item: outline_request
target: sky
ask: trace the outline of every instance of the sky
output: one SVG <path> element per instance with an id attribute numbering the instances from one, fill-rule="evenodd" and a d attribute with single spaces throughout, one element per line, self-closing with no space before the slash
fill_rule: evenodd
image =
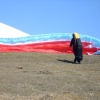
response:
<path id="1" fill-rule="evenodd" d="M 22 31 L 31 35 L 42 34 L 40 35 L 44 34 L 55 33 L 53 34 L 60 33 L 69 33 L 78 32 L 79 34 L 83 34 L 95 37 L 99 39 L 100 39 L 100 0 L 0 0 L 0 22 L 6 24 Z"/>

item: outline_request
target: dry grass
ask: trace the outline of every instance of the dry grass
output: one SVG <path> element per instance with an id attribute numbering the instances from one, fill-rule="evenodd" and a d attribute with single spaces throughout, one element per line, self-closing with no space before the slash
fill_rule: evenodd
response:
<path id="1" fill-rule="evenodd" d="M 0 100 L 100 100 L 100 56 L 98 55 L 90 56 L 84 55 L 84 58 L 81 64 L 73 64 L 72 62 L 74 58 L 74 56 L 73 55 L 65 54 L 55 54 L 35 53 L 30 53 L 26 52 L 28 53 L 1 53 L 0 56 Z"/>

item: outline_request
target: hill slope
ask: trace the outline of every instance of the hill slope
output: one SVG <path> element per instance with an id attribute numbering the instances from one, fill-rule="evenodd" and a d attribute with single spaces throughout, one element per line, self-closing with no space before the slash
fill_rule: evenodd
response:
<path id="1" fill-rule="evenodd" d="M 84 55 L 84 58 L 81 64 L 73 64 L 73 60 L 74 56 L 73 55 L 61 54 L 55 54 L 37 53 L 1 53 L 0 56 L 0 100 L 48 100 L 100 100 L 100 56 L 94 55 L 95 56 L 90 56 Z"/>

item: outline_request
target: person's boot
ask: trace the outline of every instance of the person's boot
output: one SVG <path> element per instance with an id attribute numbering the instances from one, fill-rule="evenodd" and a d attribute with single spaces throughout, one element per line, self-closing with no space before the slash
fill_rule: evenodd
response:
<path id="1" fill-rule="evenodd" d="M 79 62 L 78 60 L 78 64 L 81 64 L 80 60 Z"/>
<path id="2" fill-rule="evenodd" d="M 74 63 L 76 63 L 76 59 L 74 59 Z"/>

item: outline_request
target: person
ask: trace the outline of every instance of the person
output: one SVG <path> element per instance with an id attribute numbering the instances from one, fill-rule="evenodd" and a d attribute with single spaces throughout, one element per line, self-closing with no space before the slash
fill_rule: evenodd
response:
<path id="1" fill-rule="evenodd" d="M 75 57 L 74 62 L 75 64 L 76 62 L 77 61 L 80 65 L 82 58 L 83 60 L 82 48 L 82 44 L 79 34 L 76 32 L 75 31 L 72 35 L 72 38 L 70 42 L 70 47 L 73 47 L 73 52 Z"/>

